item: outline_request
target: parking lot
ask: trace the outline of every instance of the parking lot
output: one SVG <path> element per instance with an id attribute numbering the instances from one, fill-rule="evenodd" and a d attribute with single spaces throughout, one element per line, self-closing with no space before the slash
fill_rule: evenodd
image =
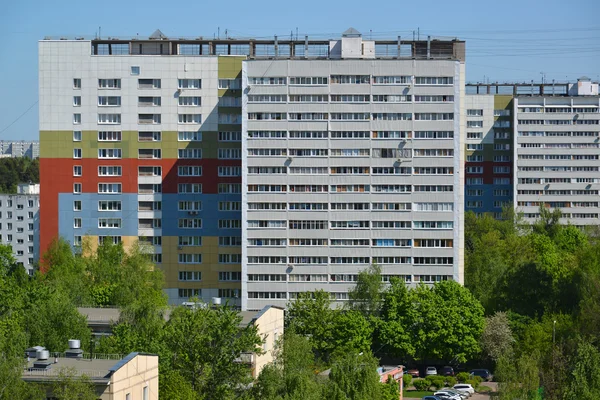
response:
<path id="1" fill-rule="evenodd" d="M 487 400 L 491 399 L 489 394 L 484 394 L 476 393 L 467 400 Z M 497 391 L 497 383 L 495 382 L 485 382 L 481 384 L 490 387 L 494 392 Z M 408 397 L 404 397 L 404 400 L 413 400 L 413 398 Z"/>

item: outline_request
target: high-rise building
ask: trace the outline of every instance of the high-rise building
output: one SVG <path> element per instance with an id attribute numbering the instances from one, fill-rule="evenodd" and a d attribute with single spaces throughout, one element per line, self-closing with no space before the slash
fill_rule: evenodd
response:
<path id="1" fill-rule="evenodd" d="M 17 194 L 0 194 L 0 243 L 12 246 L 13 255 L 18 264 L 22 265 L 29 274 L 33 274 L 35 266 L 39 257 L 39 226 L 40 184 L 19 184 L 17 187 Z"/>
<path id="2" fill-rule="evenodd" d="M 26 157 L 34 159 L 39 157 L 39 141 L 16 141 L 0 140 L 0 157 Z"/>
<path id="3" fill-rule="evenodd" d="M 588 78 L 580 78 L 576 84 L 565 85 L 566 91 L 563 95 L 548 94 L 543 91 L 535 95 L 519 96 L 514 98 L 515 147 L 514 152 L 516 169 L 514 184 L 514 204 L 517 210 L 523 212 L 524 221 L 532 222 L 539 217 L 539 206 L 562 210 L 563 220 L 577 226 L 598 225 L 600 213 L 599 195 L 600 181 L 599 157 L 600 153 L 600 99 L 597 82 L 593 82 Z"/>
<path id="4" fill-rule="evenodd" d="M 525 222 L 531 223 L 538 219 L 540 206 L 552 209 L 561 208 L 564 223 L 568 222 L 577 226 L 598 225 L 600 210 L 598 183 L 600 183 L 599 157 L 600 117 L 600 97 L 598 93 L 598 84 L 583 76 L 575 83 L 479 83 L 466 85 L 467 121 L 466 133 L 467 151 L 465 197 L 466 211 L 473 211 L 478 214 L 491 212 L 497 218 L 501 217 L 502 207 L 510 203 L 518 213 L 522 213 Z"/>
<path id="5" fill-rule="evenodd" d="M 104 240 L 123 243 L 126 248 L 139 240 L 152 255 L 157 265 L 165 271 L 166 289 L 171 303 L 181 303 L 194 296 L 208 301 L 212 296 L 239 303 L 241 238 L 240 227 L 241 169 L 240 165 L 241 97 L 241 58 L 218 42 L 199 39 L 169 40 L 158 30 L 148 39 L 41 40 L 39 44 L 39 93 L 41 160 L 41 251 L 46 250 L 54 238 L 62 236 L 76 247 L 88 242 L 92 249 Z"/>
<path id="6" fill-rule="evenodd" d="M 452 280 L 463 282 L 463 246 L 465 97 L 464 93 L 465 63 L 464 42 L 441 40 L 411 41 L 368 41 L 356 30 L 348 29 L 340 40 L 285 43 L 275 40 L 269 58 L 251 57 L 243 62 L 242 189 L 242 309 L 260 309 L 267 304 L 285 305 L 300 292 L 324 289 L 336 301 L 346 301 L 359 273 L 373 262 L 381 266 L 384 280 L 396 277 L 410 283 Z"/>

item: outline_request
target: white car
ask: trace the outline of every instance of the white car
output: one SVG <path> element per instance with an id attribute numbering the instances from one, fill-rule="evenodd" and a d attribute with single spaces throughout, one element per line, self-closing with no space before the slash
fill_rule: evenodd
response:
<path id="1" fill-rule="evenodd" d="M 474 394 L 475 393 L 474 389 L 471 384 L 460 383 L 453 386 L 453 389 L 460 392 L 467 393 L 470 395 Z"/>
<path id="2" fill-rule="evenodd" d="M 441 390 L 434 393 L 434 396 L 438 396 L 442 398 L 442 399 L 455 400 L 462 400 L 462 398 L 458 393 L 449 391 Z"/>
<path id="3" fill-rule="evenodd" d="M 427 367 L 425 371 L 425 375 L 428 376 L 437 375 L 437 369 L 434 367 Z"/>
<path id="4" fill-rule="evenodd" d="M 464 392 L 460 392 L 456 390 L 451 388 L 446 387 L 439 390 L 441 392 L 448 392 L 459 396 L 463 399 L 467 399 L 470 395 L 470 393 Z"/>

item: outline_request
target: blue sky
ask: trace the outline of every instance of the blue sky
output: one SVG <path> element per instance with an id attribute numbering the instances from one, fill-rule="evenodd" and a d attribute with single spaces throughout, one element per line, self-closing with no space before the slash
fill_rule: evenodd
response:
<path id="1" fill-rule="evenodd" d="M 159 27 L 167 36 L 210 37 L 226 30 L 232 37 L 258 37 L 287 36 L 297 28 L 301 36 L 335 37 L 351 26 L 374 38 L 412 37 L 412 31 L 419 29 L 422 37 L 429 35 L 456 37 L 467 41 L 467 81 L 531 81 L 541 81 L 543 71 L 547 80 L 572 81 L 584 74 L 598 81 L 600 73 L 600 0 L 513 0 L 493 1 L 479 0 L 431 1 L 326 1 L 304 0 L 299 2 L 281 1 L 198 1 L 194 2 L 143 0 L 72 1 L 8 0 L 3 3 L 0 17 L 0 140 L 38 139 L 37 94 L 37 41 L 46 36 L 93 37 L 101 26 L 102 36 L 147 36 Z"/>

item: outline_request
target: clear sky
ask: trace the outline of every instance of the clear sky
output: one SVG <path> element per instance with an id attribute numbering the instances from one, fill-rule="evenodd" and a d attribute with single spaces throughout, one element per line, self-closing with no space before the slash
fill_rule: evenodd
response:
<path id="1" fill-rule="evenodd" d="M 166 36 L 181 37 L 212 36 L 227 29 L 231 37 L 258 37 L 289 36 L 297 27 L 300 36 L 308 35 L 317 38 L 335 38 L 350 26 L 358 29 L 366 37 L 380 38 L 412 37 L 412 32 L 418 29 L 422 38 L 431 35 L 457 37 L 467 41 L 467 81 L 541 81 L 543 72 L 547 81 L 573 81 L 584 74 L 597 81 L 600 77 L 600 0 L 513 0 L 491 1 L 487 0 L 377 1 L 314 1 L 235 0 L 225 1 L 203 0 L 199 1 L 113 0 L 5 0 L 0 7 L 0 140 L 38 139 L 38 77 L 37 42 L 45 36 L 94 37 L 101 26 L 102 36 L 148 36 L 158 27 Z"/>

